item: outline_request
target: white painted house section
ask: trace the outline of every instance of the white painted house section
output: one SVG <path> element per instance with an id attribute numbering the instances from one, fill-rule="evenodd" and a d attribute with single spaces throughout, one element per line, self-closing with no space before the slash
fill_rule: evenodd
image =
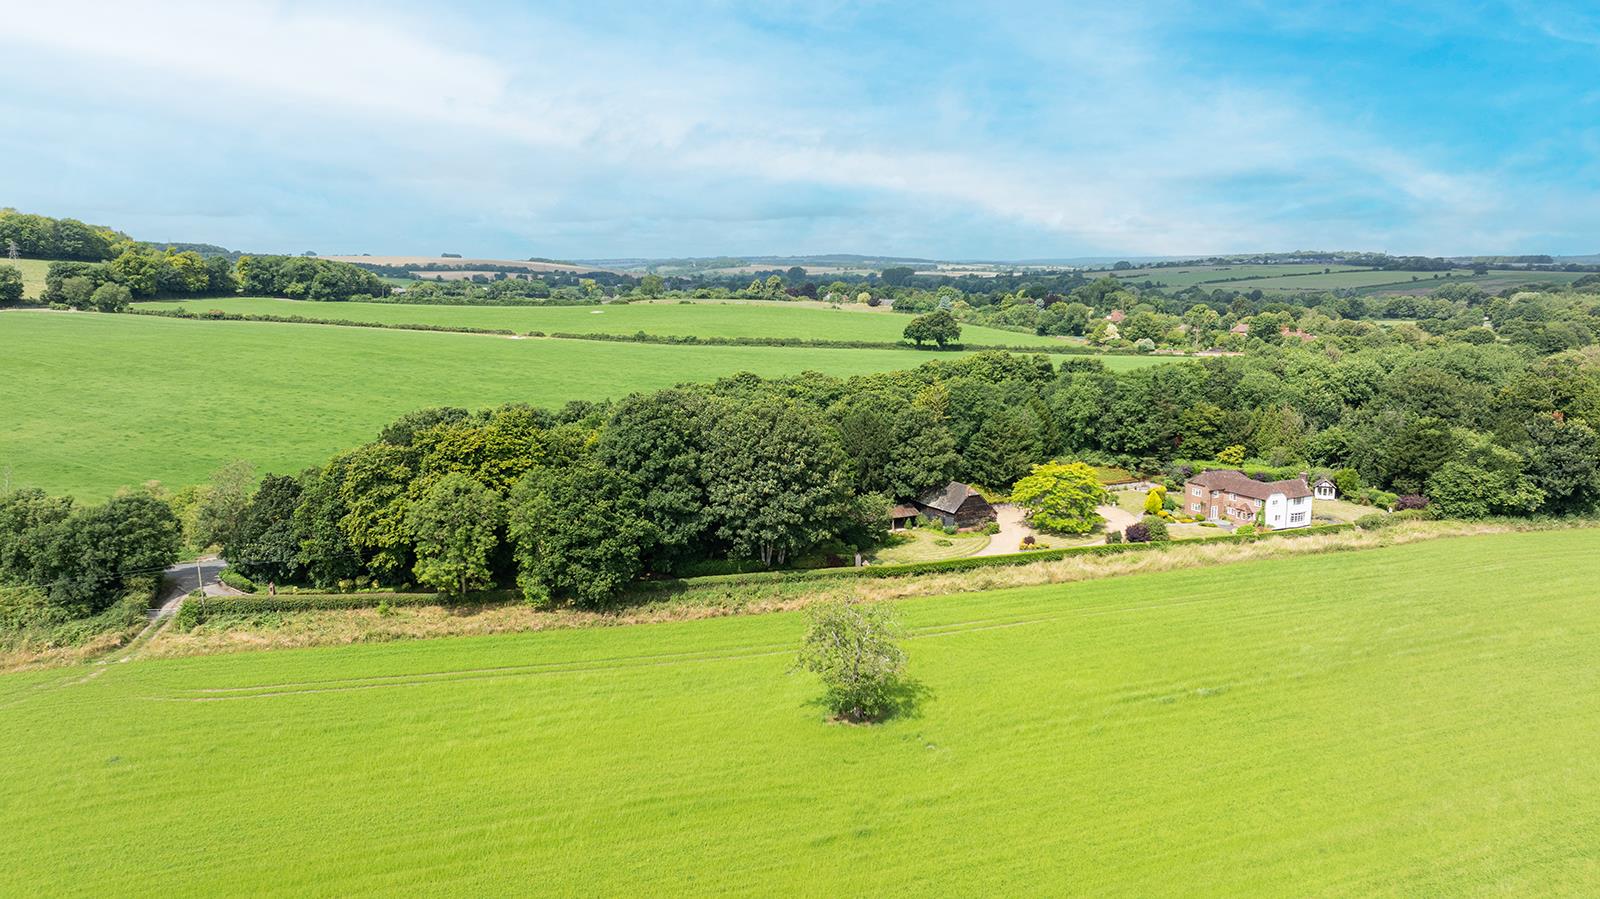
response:
<path id="1" fill-rule="evenodd" d="M 1266 524 L 1274 530 L 1297 527 L 1308 526 L 1311 522 L 1312 497 L 1287 498 L 1283 493 L 1274 493 L 1268 498 L 1266 506 Z"/>

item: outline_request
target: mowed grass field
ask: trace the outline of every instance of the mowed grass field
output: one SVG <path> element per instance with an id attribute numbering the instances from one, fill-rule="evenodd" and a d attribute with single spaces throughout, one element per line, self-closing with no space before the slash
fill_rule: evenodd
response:
<path id="1" fill-rule="evenodd" d="M 1600 530 L 1458 538 L 1382 549 L 901 602 L 910 667 L 924 691 L 915 714 L 871 728 L 825 724 L 812 677 L 788 673 L 804 619 L 795 613 L 623 627 L 114 664 L 0 676 L 0 746 L 9 774 L 0 798 L 0 894 L 258 895 L 487 894 L 1122 895 L 1595 895 L 1600 882 L 1600 610 L 1591 587 L 1600 573 Z"/>
<path id="2" fill-rule="evenodd" d="M 641 303 L 598 306 L 536 307 L 423 305 L 348 302 L 330 303 L 264 298 L 229 298 L 139 304 L 151 308 L 182 308 L 199 314 L 215 308 L 240 314 L 287 315 L 386 323 L 461 326 L 529 332 L 588 334 L 647 334 L 669 336 L 799 338 L 819 340 L 853 340 L 891 343 L 900 341 L 911 316 L 873 310 L 833 309 L 777 303 Z M 1053 338 L 963 324 L 961 341 L 968 346 L 1045 346 L 1065 343 Z"/>
<path id="3" fill-rule="evenodd" d="M 36 486 L 97 501 L 119 487 L 157 479 L 172 487 L 205 481 L 211 471 L 233 459 L 250 459 L 260 471 L 293 472 L 374 437 L 382 426 L 408 411 L 437 404 L 477 408 L 514 401 L 554 407 L 572 399 L 597 400 L 748 371 L 767 377 L 811 370 L 838 376 L 911 368 L 942 355 L 916 351 L 660 345 L 540 339 L 272 323 L 186 321 L 143 316 L 14 311 L 0 313 L 0 471 L 13 486 Z M 1162 360 L 1112 356 L 1107 361 L 1140 364 Z"/>

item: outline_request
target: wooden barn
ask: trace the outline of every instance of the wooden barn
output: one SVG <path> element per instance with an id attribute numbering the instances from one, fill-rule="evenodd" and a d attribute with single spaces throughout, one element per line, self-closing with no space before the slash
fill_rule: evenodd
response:
<path id="1" fill-rule="evenodd" d="M 891 525 L 891 530 L 898 530 L 913 526 L 920 513 L 916 506 L 909 504 L 896 504 L 890 509 L 889 514 Z"/>
<path id="2" fill-rule="evenodd" d="M 996 519 L 996 514 L 992 505 L 970 486 L 959 482 L 952 482 L 944 487 L 929 491 L 916 499 L 912 504 L 921 514 L 950 526 L 961 528 L 975 527 Z"/>

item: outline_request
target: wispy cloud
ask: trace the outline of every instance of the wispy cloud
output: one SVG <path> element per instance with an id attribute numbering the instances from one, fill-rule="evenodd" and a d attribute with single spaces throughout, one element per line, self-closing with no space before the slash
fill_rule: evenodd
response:
<path id="1" fill-rule="evenodd" d="M 1515 210 L 1542 204 L 1562 220 L 1585 215 L 1548 197 L 1508 197 L 1494 163 L 1435 158 L 1415 140 L 1305 94 L 1304 82 L 1267 83 L 1202 62 L 1163 25 L 1180 7 L 1126 3 L 1079 11 L 1058 25 L 1025 12 L 926 9 L 907 34 L 881 31 L 905 11 L 881 4 L 702 9 L 605 24 L 605 10 L 484 11 L 447 17 L 415 11 L 277 3 L 113 5 L 59 2 L 8 10 L 0 45 L 64 63 L 58 85 L 34 88 L 33 102 L 127 104 L 151 120 L 225 131 L 251 148 L 226 177 L 241 181 L 286 165 L 332 194 L 362 197 L 339 224 L 348 241 L 390 237 L 395 222 L 363 224 L 356 217 L 385 202 L 435 217 L 423 230 L 431 241 L 451 223 L 473 240 L 562 242 L 562 228 L 607 246 L 562 246 L 586 254 L 865 250 L 952 256 L 1217 252 L 1292 246 L 1375 246 L 1404 251 L 1460 251 L 1542 230 L 1507 226 Z M 823 241 L 873 239 L 844 215 L 881 221 L 888 246 L 818 246 Z M 771 246 L 727 246 L 724 222 L 747 222 L 734 237 Z M 990 234 L 1023 243 L 1008 254 Z M 325 228 L 295 242 L 329 239 Z"/>

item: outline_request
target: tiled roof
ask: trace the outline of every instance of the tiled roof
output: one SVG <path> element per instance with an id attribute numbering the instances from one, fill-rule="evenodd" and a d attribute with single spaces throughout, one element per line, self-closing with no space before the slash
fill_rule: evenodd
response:
<path id="1" fill-rule="evenodd" d="M 928 491 L 918 498 L 918 504 L 943 512 L 951 514 L 955 513 L 966 499 L 979 493 L 971 487 L 960 482 L 952 482 L 944 488 Z"/>
<path id="2" fill-rule="evenodd" d="M 1189 483 L 1197 484 L 1210 490 L 1218 490 L 1264 501 L 1274 494 L 1282 493 L 1289 498 L 1309 497 L 1312 493 L 1305 480 L 1300 478 L 1270 482 L 1260 482 L 1235 470 L 1211 470 L 1190 477 Z"/>

